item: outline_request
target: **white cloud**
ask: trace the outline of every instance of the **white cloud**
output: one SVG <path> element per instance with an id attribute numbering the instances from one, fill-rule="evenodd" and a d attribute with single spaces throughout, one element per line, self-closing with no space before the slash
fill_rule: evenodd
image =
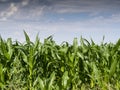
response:
<path id="1" fill-rule="evenodd" d="M 9 0 L 0 0 L 1 2 L 5 2 Z"/>
<path id="2" fill-rule="evenodd" d="M 9 7 L 7 9 L 0 13 L 0 17 L 1 19 L 0 20 L 3 20 L 1 21 L 6 20 L 13 15 L 18 11 L 18 7 L 13 3 L 11 3 Z"/>
<path id="3" fill-rule="evenodd" d="M 22 6 L 25 6 L 29 4 L 30 0 L 24 0 L 21 2 Z"/>
<path id="4" fill-rule="evenodd" d="M 96 41 L 102 40 L 103 35 L 106 35 L 106 37 L 110 36 L 110 35 L 114 35 L 115 35 L 118 29 L 113 28 L 112 25 L 108 27 L 105 28 L 101 26 L 99 27 L 98 27 L 100 23 L 99 23 L 95 25 L 93 25 L 97 22 L 92 23 L 92 24 L 86 21 L 87 22 L 67 22 L 51 23 L 46 24 L 44 23 L 25 23 L 20 25 L 19 28 L 24 28 L 26 32 L 27 32 L 33 42 L 35 38 L 35 37 L 39 31 L 40 40 L 41 38 L 43 39 L 49 36 L 50 35 L 56 36 L 54 37 L 57 38 L 57 41 L 61 40 L 59 41 L 61 42 L 65 40 L 69 41 L 73 40 L 74 37 L 81 37 L 79 36 L 83 35 L 83 37 L 87 37 L 88 38 L 93 37 L 93 39 L 99 39 Z M 101 21 L 98 22 L 102 22 L 102 18 L 103 20 L 102 16 L 101 18 L 97 19 Z M 21 37 L 22 35 L 19 37 L 23 38 L 20 40 L 24 40 L 24 37 Z M 114 39 L 106 38 L 110 41 Z M 103 26 L 106 26 L 106 24 L 103 24 Z M 18 40 L 20 39 L 17 36 Z M 116 37 L 118 38 L 118 34 Z M 111 23 L 110 21 L 109 23 Z M 109 32 L 110 34 L 109 36 Z M 113 37 L 115 36 L 112 36 Z"/>
<path id="5" fill-rule="evenodd" d="M 39 31 L 40 41 L 42 38 L 42 40 L 50 35 L 53 35 L 56 40 L 60 42 L 64 41 L 72 41 L 74 37 L 81 37 L 79 36 L 83 35 L 83 37 L 88 37 L 86 38 L 95 37 L 92 39 L 99 39 L 96 41 L 102 40 L 103 35 L 107 35 L 109 36 L 111 35 L 113 37 L 116 35 L 119 30 L 120 26 L 116 29 L 112 27 L 112 24 L 105 28 L 106 24 L 114 23 L 114 18 L 119 18 L 119 15 L 112 15 L 111 17 L 107 18 L 101 16 L 99 17 L 95 17 L 94 19 L 90 19 L 86 21 L 82 22 L 56 22 L 50 23 L 34 22 L 29 22 L 25 23 L 16 22 L 16 23 L 12 21 L 6 22 L 0 22 L 1 32 L 0 30 L 2 37 L 4 34 L 4 38 L 8 38 L 9 37 L 13 38 L 13 40 L 17 40 L 16 39 L 21 42 L 24 42 L 25 40 L 24 33 L 23 35 L 23 30 L 25 30 L 28 34 L 30 37 L 32 41 L 34 41 L 37 34 Z M 110 38 L 106 38 L 110 41 L 113 40 Z M 116 37 L 117 38 L 119 37 L 119 33 Z M 110 33 L 110 35 L 108 34 Z M 104 20 L 106 21 L 103 21 Z M 106 23 L 103 23 L 104 22 Z"/>
<path id="6" fill-rule="evenodd" d="M 94 27 L 97 26 L 103 25 L 101 26 L 109 25 L 113 25 L 119 23 L 120 23 L 120 13 L 117 14 L 114 14 L 110 16 L 106 17 L 102 16 L 98 16 L 88 19 L 90 20 L 86 20 L 82 23 L 84 23 L 88 25 L 94 25 Z"/>
<path id="7" fill-rule="evenodd" d="M 104 13 L 114 13 L 112 12 L 118 13 L 120 6 L 119 8 L 120 1 L 116 0 L 112 1 L 113 0 L 58 0 L 40 0 L 19 0 L 14 2 L 14 0 L 12 1 L 5 0 L 1 0 L 1 2 L 7 2 L 5 3 L 2 4 L 7 5 L 10 4 L 10 6 L 6 9 L 7 8 L 2 6 L 4 5 L 0 4 L 0 8 L 3 8 L 1 9 L 0 10 L 0 21 L 4 21 L 8 19 L 21 20 L 30 20 L 34 21 L 38 19 L 39 22 L 41 18 L 43 18 L 46 13 L 46 11 L 48 15 L 49 13 L 47 12 L 60 14 L 79 13 L 85 13 L 83 12 L 90 14 L 88 15 L 95 16 Z"/>
<path id="8" fill-rule="evenodd" d="M 63 1 L 65 0 L 59 0 L 61 1 L 56 1 L 52 3 L 51 8 L 52 10 L 58 13 L 76 13 L 87 12 L 94 13 L 107 12 L 105 11 L 109 12 L 112 11 L 110 12 L 117 10 L 115 9 L 120 9 L 118 2 L 120 3 L 120 1 L 113 0 L 115 1 L 109 0 L 75 0 L 77 1 L 73 0 L 67 0 Z"/>
<path id="9" fill-rule="evenodd" d="M 40 19 L 44 13 L 45 11 L 43 10 L 47 7 L 45 5 L 41 6 L 35 6 L 35 4 L 31 5 L 28 9 L 27 5 L 29 5 L 30 1 L 31 0 L 24 0 L 20 3 L 10 3 L 8 7 L 8 5 L 5 7 L 1 7 L 4 8 L 0 10 L 0 21 L 16 20 L 30 20 L 34 21 Z"/>
<path id="10" fill-rule="evenodd" d="M 7 13 L 6 14 L 5 13 L 6 17 L 10 17 L 12 15 L 16 12 L 17 12 L 18 8 L 16 7 L 14 3 L 11 3 Z"/>
<path id="11" fill-rule="evenodd" d="M 49 22 L 48 23 L 40 22 L 36 22 L 36 23 L 34 22 L 21 24 L 20 27 L 20 28 L 24 28 L 24 29 L 29 31 L 32 32 L 32 31 L 39 32 L 39 31 L 42 32 L 50 32 L 51 34 L 54 33 L 52 34 L 59 32 L 59 31 L 63 32 L 61 31 L 78 32 L 82 32 L 86 31 L 86 32 L 90 30 L 95 31 L 102 31 L 103 29 L 103 32 L 106 28 L 106 30 L 109 29 L 113 29 L 112 27 L 115 25 L 120 23 L 120 14 L 115 14 L 113 15 L 108 17 L 98 16 L 88 19 L 87 19 L 83 21 L 74 21 L 72 22 L 68 21 L 64 21 L 64 18 L 60 18 L 60 21 L 58 22 L 51 22 L 53 23 Z"/>
<path id="12" fill-rule="evenodd" d="M 31 16 L 34 18 L 39 16 L 39 18 L 42 14 L 43 16 L 44 10 L 46 6 L 38 6 L 40 7 L 35 7 L 35 8 L 30 10 L 30 15 L 31 13 L 30 17 Z"/>
<path id="13" fill-rule="evenodd" d="M 6 17 L 1 17 L 3 18 L 0 18 L 1 23 L 3 20 L 3 22 L 8 20 L 7 19 Z"/>

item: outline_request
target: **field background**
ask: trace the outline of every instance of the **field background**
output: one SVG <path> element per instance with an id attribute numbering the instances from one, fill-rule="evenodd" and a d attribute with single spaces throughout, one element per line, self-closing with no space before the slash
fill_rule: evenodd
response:
<path id="1" fill-rule="evenodd" d="M 120 0 L 0 0 L 0 90 L 120 90 Z"/>

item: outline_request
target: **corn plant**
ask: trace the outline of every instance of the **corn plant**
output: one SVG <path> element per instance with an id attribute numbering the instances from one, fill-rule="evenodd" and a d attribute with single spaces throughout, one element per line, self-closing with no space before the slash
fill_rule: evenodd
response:
<path id="1" fill-rule="evenodd" d="M 1 36 L 0 39 L 0 90 L 119 90 L 120 88 L 120 75 L 119 77 L 120 69 L 120 40 L 119 40 L 115 43 L 104 43 L 104 37 L 102 43 L 100 44 L 96 44 L 93 40 L 89 41 L 81 37 L 79 38 L 81 39 L 75 38 L 74 37 L 73 43 L 71 44 L 67 43 L 69 42 L 64 42 L 60 44 L 58 44 L 54 41 L 52 36 L 45 38 L 43 42 L 40 41 L 39 36 L 37 34 L 35 42 L 31 42 L 30 38 L 26 32 L 24 31 L 25 38 L 25 42 L 23 43 L 18 42 L 20 41 L 12 41 L 11 37 L 6 40 L 4 40 Z"/>

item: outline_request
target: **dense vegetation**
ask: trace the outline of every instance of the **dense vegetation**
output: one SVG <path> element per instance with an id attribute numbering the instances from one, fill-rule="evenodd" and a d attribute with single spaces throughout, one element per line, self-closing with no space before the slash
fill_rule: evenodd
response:
<path id="1" fill-rule="evenodd" d="M 51 36 L 45 39 L 43 43 L 39 41 L 38 35 L 36 36 L 36 40 L 35 42 L 31 42 L 26 32 L 24 32 L 25 34 L 26 41 L 25 43 L 21 43 L 17 41 L 13 42 L 10 37 L 6 40 L 2 40 L 4 39 L 0 38 L 0 90 L 119 90 L 120 88 L 120 39 L 116 44 L 110 43 L 103 43 L 103 42 L 99 45 L 94 43 L 92 39 L 89 43 L 86 39 L 85 39 L 81 37 L 78 41 L 76 37 L 73 41 L 73 44 L 69 44 L 68 42 L 64 42 L 60 45 L 56 44 L 54 40 L 53 40 Z M 80 42 L 80 44 L 77 43 Z"/>

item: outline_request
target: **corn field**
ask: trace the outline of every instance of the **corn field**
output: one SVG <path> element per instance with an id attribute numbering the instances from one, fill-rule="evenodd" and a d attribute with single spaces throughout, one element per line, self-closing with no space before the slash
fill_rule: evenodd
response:
<path id="1" fill-rule="evenodd" d="M 52 36 L 47 37 L 42 44 L 37 34 L 35 42 L 32 42 L 26 32 L 24 31 L 26 41 L 25 43 L 21 43 L 17 41 L 12 41 L 12 39 L 10 38 L 6 39 L 8 40 L 3 40 L 1 36 L 0 39 L 0 90 L 120 90 L 120 40 L 118 40 L 116 44 L 111 43 L 107 43 L 101 42 L 101 45 L 95 44 L 93 40 L 89 41 L 81 37 L 80 39 L 74 38 L 73 43 L 74 44 L 69 44 L 68 42 L 64 42 L 58 45 L 53 39 Z"/>

